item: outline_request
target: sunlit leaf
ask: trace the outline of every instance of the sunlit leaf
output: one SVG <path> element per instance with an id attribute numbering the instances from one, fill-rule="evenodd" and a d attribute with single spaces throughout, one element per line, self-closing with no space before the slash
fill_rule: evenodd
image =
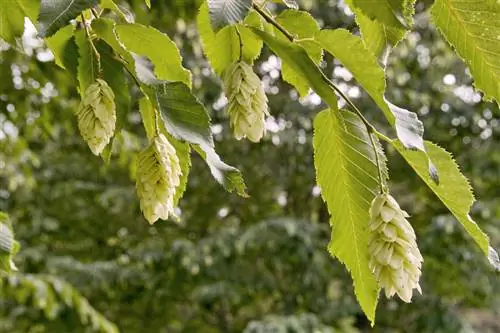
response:
<path id="1" fill-rule="evenodd" d="M 311 59 L 317 64 L 321 62 L 323 54 L 323 50 L 313 41 L 307 39 L 312 39 L 320 30 L 319 24 L 317 22 L 310 14 L 304 11 L 290 10 L 285 10 L 276 17 L 276 21 L 282 25 L 287 31 L 296 36 L 298 40 L 296 43 L 302 46 L 306 51 Z M 297 90 L 301 96 L 305 97 L 309 91 L 309 85 L 302 79 L 300 74 L 296 73 L 287 63 L 282 63 L 282 71 L 283 79 L 293 85 Z M 284 35 L 276 29 L 275 35 L 280 37 L 286 39 Z"/>
<path id="2" fill-rule="evenodd" d="M 494 267 L 500 271 L 500 263 L 497 252 L 490 246 L 488 237 L 472 219 L 469 214 L 474 200 L 474 196 L 468 180 L 462 174 L 450 153 L 438 146 L 430 142 L 425 143 L 426 148 L 430 157 L 434 162 L 439 170 L 444 170 L 441 174 L 439 186 L 433 181 L 428 172 L 429 165 L 427 159 L 423 155 L 416 152 L 405 149 L 399 142 L 394 142 L 394 146 L 398 151 L 408 162 L 425 183 L 436 195 L 450 211 L 461 224 L 478 245 Z"/>
<path id="3" fill-rule="evenodd" d="M 331 217 L 332 237 L 328 248 L 331 254 L 344 263 L 350 272 L 354 282 L 355 293 L 362 308 L 369 320 L 373 323 L 375 319 L 375 310 L 377 305 L 379 290 L 375 277 L 369 267 L 369 257 L 368 248 L 369 234 L 368 223 L 370 219 L 369 212 L 371 203 L 380 190 L 375 150 L 365 126 L 357 116 L 350 112 L 326 110 L 317 115 L 314 122 L 314 160 L 317 176 L 317 182 L 321 190 L 322 196 L 328 207 Z M 381 159 L 380 163 L 385 163 L 385 159 Z"/>
<path id="4" fill-rule="evenodd" d="M 251 63 L 260 55 L 262 47 L 262 41 L 253 34 L 245 25 L 261 28 L 262 23 L 258 14 L 254 12 L 250 12 L 243 24 L 239 24 L 226 27 L 215 33 L 210 23 L 208 8 L 206 2 L 200 6 L 197 18 L 198 29 L 203 46 L 204 51 L 213 68 L 218 75 L 222 75 L 222 73 L 227 67 L 241 58 L 244 61 Z M 242 45 L 240 47 L 240 36 Z"/>
<path id="5" fill-rule="evenodd" d="M 484 92 L 485 99 L 490 101 L 495 99 L 499 106 L 500 104 L 500 3 L 495 0 L 471 1 L 444 0 L 436 0 L 431 10 L 433 21 L 445 37 L 470 68 L 473 77 L 475 81 L 475 87 Z"/>
<path id="6" fill-rule="evenodd" d="M 137 24 L 118 24 L 115 29 L 117 35 L 120 41 L 128 51 L 147 57 L 151 60 L 155 67 L 155 73 L 158 79 L 169 81 L 177 81 L 182 82 L 191 87 L 191 73 L 182 66 L 182 61 L 179 50 L 173 41 L 165 34 L 153 28 Z"/>

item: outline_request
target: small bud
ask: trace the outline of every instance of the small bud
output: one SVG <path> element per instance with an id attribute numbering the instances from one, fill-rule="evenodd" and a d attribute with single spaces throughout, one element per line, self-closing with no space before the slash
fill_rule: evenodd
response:
<path id="1" fill-rule="evenodd" d="M 385 289 L 385 293 L 388 298 L 396 294 L 404 301 L 410 303 L 414 288 L 421 292 L 419 281 L 423 259 L 417 246 L 415 233 L 412 227 L 406 218 L 410 216 L 406 212 L 402 210 L 394 198 L 388 194 L 380 194 L 373 201 L 370 210 L 371 219 L 369 225 L 371 232 L 371 238 L 369 244 L 370 261 L 369 264 L 378 281 L 380 287 Z"/>
<path id="2" fill-rule="evenodd" d="M 174 198 L 176 190 L 180 183 L 180 178 L 182 173 L 177 155 L 175 149 L 162 133 L 154 138 L 150 146 L 141 152 L 138 157 L 136 184 L 141 210 L 151 225 L 159 219 L 168 219 L 170 215 L 175 216 L 174 211 Z"/>
<path id="3" fill-rule="evenodd" d="M 114 94 L 112 90 L 104 80 L 97 79 L 96 82 L 89 86 L 85 92 L 81 103 L 76 113 L 79 129 L 82 136 L 89 146 L 94 155 L 99 155 L 110 141 L 115 131 L 116 115 L 116 109 L 114 99 Z"/>
<path id="4" fill-rule="evenodd" d="M 228 98 L 228 114 L 230 118 L 230 123 L 235 135 L 236 139 L 248 138 L 251 142 L 259 142 L 265 133 L 265 118 L 268 113 L 268 108 L 267 104 L 268 100 L 259 77 L 253 71 L 252 67 L 248 64 L 244 62 L 237 62 L 228 68 L 225 72 L 223 80 L 226 97 Z"/>

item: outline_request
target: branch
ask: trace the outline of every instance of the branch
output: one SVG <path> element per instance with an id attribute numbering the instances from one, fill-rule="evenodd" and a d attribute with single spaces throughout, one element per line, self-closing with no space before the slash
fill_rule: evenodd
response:
<path id="1" fill-rule="evenodd" d="M 281 32 L 290 40 L 288 41 L 294 42 L 294 36 L 289 32 L 280 24 L 270 15 L 262 8 L 256 4 L 254 2 L 253 4 L 253 9 L 257 11 L 267 22 L 274 26 Z"/>

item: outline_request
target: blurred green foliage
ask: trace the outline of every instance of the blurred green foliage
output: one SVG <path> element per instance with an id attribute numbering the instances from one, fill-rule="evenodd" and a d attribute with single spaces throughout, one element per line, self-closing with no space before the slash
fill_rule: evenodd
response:
<path id="1" fill-rule="evenodd" d="M 150 24 L 169 34 L 181 48 L 186 66 L 192 71 L 196 94 L 211 109 L 216 145 L 222 157 L 244 173 L 251 197 L 246 199 L 225 192 L 212 179 L 203 161 L 195 155 L 187 191 L 180 204 L 181 222 L 160 222 L 150 227 L 140 214 L 133 180 L 135 155 L 146 143 L 135 102 L 127 115 L 123 130 L 114 143 L 110 165 L 91 154 L 77 132 L 74 111 L 79 101 L 73 81 L 50 60 L 50 55 L 39 40 L 26 36 L 20 50 L 0 44 L 0 199 L 0 211 L 8 212 L 22 248 L 15 260 L 20 272 L 0 281 L 0 332 L 89 332 L 94 327 L 63 301 L 53 280 L 79 291 L 98 312 L 117 325 L 121 332 L 500 332 L 500 280 L 448 211 L 436 199 L 395 152 L 388 151 L 393 193 L 410 213 L 424 259 L 422 294 L 411 304 L 381 298 L 376 327 L 372 329 L 354 299 L 351 279 L 343 266 L 325 251 L 329 236 L 328 215 L 316 188 L 312 154 L 312 118 L 321 108 L 314 95 L 299 101 L 297 93 L 279 78 L 279 61 L 267 51 L 256 66 L 269 94 L 272 119 L 268 121 L 268 134 L 260 145 L 234 140 L 228 127 L 220 85 L 203 56 L 194 21 L 200 0 L 152 1 L 152 10 L 147 10 L 143 0 L 131 0 L 123 4 L 141 23 Z M 427 128 L 426 137 L 452 151 L 479 196 L 472 215 L 490 235 L 493 247 L 500 247 L 500 112 L 495 104 L 481 102 L 463 65 L 429 23 L 426 1 L 417 4 L 416 24 L 406 40 L 390 56 L 388 70 L 390 100 L 418 113 Z M 352 97 L 366 116 L 390 133 L 379 110 L 338 63 L 327 57 L 322 65 L 325 71 Z M 303 0 L 301 6 L 312 13 L 324 27 L 354 29 L 354 17 L 337 1 Z M 55 309 L 40 305 L 39 288 L 51 290 Z M 22 294 L 32 290 L 34 302 L 22 302 Z M 36 287 L 21 287 L 24 280 L 34 281 Z"/>

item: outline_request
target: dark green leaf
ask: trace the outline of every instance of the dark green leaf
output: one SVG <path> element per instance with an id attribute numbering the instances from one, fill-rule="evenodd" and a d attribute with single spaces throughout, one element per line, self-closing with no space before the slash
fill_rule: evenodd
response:
<path id="1" fill-rule="evenodd" d="M 75 42 L 74 31 L 75 31 L 74 26 L 69 25 L 61 29 L 52 36 L 46 39 L 46 43 L 54 55 L 55 60 L 56 64 L 69 72 L 76 81 L 77 79 L 77 71 L 79 54 L 78 52 L 78 48 Z"/>
<path id="2" fill-rule="evenodd" d="M 113 91 L 115 96 L 115 102 L 117 115 L 116 134 L 123 127 L 130 109 L 131 100 L 130 99 L 130 94 L 127 79 L 121 63 L 115 59 L 113 49 L 103 41 L 98 41 L 95 46 L 99 52 L 103 78 L 108 84 Z"/>
<path id="3" fill-rule="evenodd" d="M 98 77 L 98 72 L 99 70 L 96 55 L 93 51 L 91 46 L 83 29 L 81 29 L 75 32 L 75 41 L 78 48 L 78 55 L 79 53 L 78 62 L 77 74 L 79 85 L 79 90 L 82 97 L 88 87 L 95 82 Z"/>
<path id="4" fill-rule="evenodd" d="M 74 19 L 76 17 L 84 10 L 92 7 L 98 5 L 98 0 L 41 0 L 40 6 L 39 21 L 40 25 L 39 32 L 40 36 L 45 37 L 51 36 L 60 29 L 68 24 L 70 20 Z"/>
<path id="5" fill-rule="evenodd" d="M 208 0 L 208 5 L 211 23 L 214 30 L 217 31 L 228 25 L 234 24 L 243 21 L 249 12 L 252 5 L 252 0 Z"/>
<path id="6" fill-rule="evenodd" d="M 205 108 L 192 93 L 190 89 L 185 84 L 178 82 L 173 83 L 160 83 L 154 87 L 154 100 L 156 108 L 159 110 L 168 132 L 176 138 L 193 144 L 200 145 L 206 144 L 212 146 L 213 142 L 210 126 L 210 118 Z"/>

